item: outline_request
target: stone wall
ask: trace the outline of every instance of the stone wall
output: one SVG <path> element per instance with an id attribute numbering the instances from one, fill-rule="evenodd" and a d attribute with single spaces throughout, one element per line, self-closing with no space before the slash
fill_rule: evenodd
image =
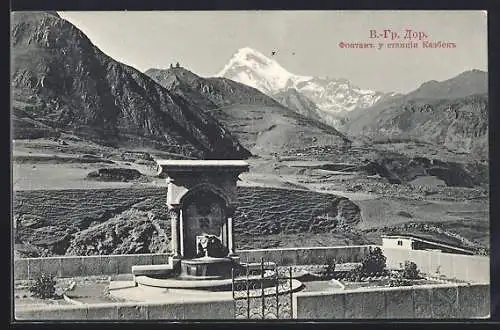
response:
<path id="1" fill-rule="evenodd" d="M 485 284 L 466 285 L 444 284 L 412 287 L 382 288 L 377 288 L 361 290 L 348 290 L 336 292 L 299 292 L 293 295 L 294 317 L 300 319 L 416 319 L 480 318 L 488 317 L 490 313 L 490 286 Z"/>
<path id="2" fill-rule="evenodd" d="M 232 300 L 221 300 L 219 301 L 187 302 L 171 304 L 159 303 L 106 303 L 87 305 L 77 305 L 46 307 L 40 307 L 25 309 L 15 309 L 15 319 L 20 321 L 39 320 L 162 320 L 203 319 L 234 319 L 234 304 Z"/>
<path id="3" fill-rule="evenodd" d="M 58 277 L 89 276 L 94 275 L 111 275 L 131 273 L 131 267 L 134 265 L 163 264 L 168 263 L 168 254 L 136 254 L 134 255 L 112 255 L 90 256 L 69 256 L 38 258 L 23 258 L 14 260 L 14 279 L 32 279 L 43 273 L 53 274 Z"/>
<path id="4" fill-rule="evenodd" d="M 138 254 L 134 255 L 112 255 L 90 256 L 69 256 L 38 258 L 23 258 L 14 260 L 14 279 L 32 279 L 42 273 L 49 273 L 59 277 L 85 276 L 96 275 L 112 275 L 130 273 L 132 265 L 156 264 L 164 264 L 168 262 L 168 254 Z M 280 265 L 305 264 L 324 264 L 328 257 L 333 257 L 348 262 L 360 261 L 368 252 L 370 246 L 362 246 L 327 247 L 311 248 L 292 248 L 276 249 L 246 250 L 236 251 L 243 262 L 258 262 L 262 258 L 267 261 L 272 261 Z"/>
<path id="5" fill-rule="evenodd" d="M 436 270 L 448 278 L 454 278 L 460 280 L 486 284 L 490 282 L 490 258 L 486 256 L 474 256 L 446 253 L 435 251 L 413 250 L 407 250 L 395 248 L 382 248 L 384 254 L 387 258 L 387 266 L 390 268 L 399 268 L 407 260 L 414 262 L 421 271 L 427 274 L 436 274 Z"/>
<path id="6" fill-rule="evenodd" d="M 484 318 L 490 316 L 490 286 L 485 284 L 467 285 L 456 285 L 444 284 L 402 288 L 377 288 L 361 290 L 348 290 L 336 292 L 299 292 L 293 295 L 293 308 L 294 318 L 301 319 L 442 319 L 459 318 L 463 319 Z M 232 300 L 220 300 L 218 301 L 188 302 L 167 304 L 163 303 L 103 303 L 99 304 L 44 307 L 34 307 L 23 309 L 15 308 L 15 320 L 160 320 L 199 319 L 234 319 L 234 304 Z"/>
<path id="7" fill-rule="evenodd" d="M 346 262 L 360 262 L 369 251 L 370 245 L 363 245 L 359 246 L 343 246 L 327 247 L 293 248 L 244 250 L 237 251 L 237 253 L 240 257 L 242 262 L 259 262 L 262 258 L 266 261 L 272 261 L 279 265 L 302 265 L 325 264 L 328 258 L 333 258 Z"/>
<path id="8" fill-rule="evenodd" d="M 110 275 L 130 273 L 132 265 L 156 264 L 164 264 L 168 262 L 168 254 L 139 254 L 135 255 L 69 256 L 42 258 L 26 258 L 14 260 L 14 279 L 31 279 L 44 272 L 60 277 L 100 275 Z M 382 248 L 387 258 L 387 267 L 398 268 L 407 260 L 415 262 L 420 270 L 429 274 L 435 274 L 436 270 L 450 278 L 479 283 L 490 283 L 490 266 L 489 257 L 452 254 L 432 251 L 406 250 L 402 249 Z M 361 246 L 294 248 L 249 250 L 242 250 L 237 252 L 243 262 L 259 262 L 262 257 L 266 261 L 272 261 L 280 265 L 289 265 L 324 264 L 329 256 L 345 262 L 358 262 L 368 253 L 370 246 L 365 245 Z"/>

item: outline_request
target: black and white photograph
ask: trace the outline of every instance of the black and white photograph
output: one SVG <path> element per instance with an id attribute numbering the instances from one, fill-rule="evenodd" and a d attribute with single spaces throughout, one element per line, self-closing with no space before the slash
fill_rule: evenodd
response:
<path id="1" fill-rule="evenodd" d="M 490 205 L 487 10 L 415 10 L 320 10 L 156 11 L 11 11 L 10 16 L 11 170 L 12 209 L 11 220 L 14 321 L 227 320 L 437 320 L 490 318 Z"/>

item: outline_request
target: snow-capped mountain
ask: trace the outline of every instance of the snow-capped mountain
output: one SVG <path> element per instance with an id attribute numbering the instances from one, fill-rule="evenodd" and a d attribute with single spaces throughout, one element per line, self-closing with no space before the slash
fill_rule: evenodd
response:
<path id="1" fill-rule="evenodd" d="M 335 79 L 323 77 L 303 76 L 297 75 L 290 72 L 285 69 L 276 61 L 267 57 L 259 52 L 248 47 L 239 49 L 225 66 L 217 75 L 251 86 L 271 96 L 277 93 L 293 88 L 304 95 L 311 100 L 323 111 L 337 115 L 357 109 L 370 107 L 383 98 L 387 94 L 366 89 L 362 89 L 354 85 L 345 79 Z"/>

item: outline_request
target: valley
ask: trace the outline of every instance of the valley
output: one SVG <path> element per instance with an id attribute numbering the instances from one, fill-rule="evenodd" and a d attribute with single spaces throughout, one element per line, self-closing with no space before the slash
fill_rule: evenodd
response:
<path id="1" fill-rule="evenodd" d="M 389 233 L 412 233 L 468 248 L 479 254 L 489 254 L 489 197 L 487 73 L 479 70 L 468 71 L 445 81 L 429 81 L 408 94 L 382 93 L 354 86 L 348 80 L 293 75 L 274 61 L 247 47 L 240 49 L 216 77 L 204 78 L 179 65 L 140 71 L 117 61 L 103 53 L 83 33 L 56 13 L 25 13 L 12 15 L 12 71 L 11 75 L 13 140 L 12 147 L 13 225 L 16 257 L 164 252 L 169 250 L 170 232 L 165 203 L 166 180 L 158 177 L 157 159 L 245 159 L 250 165 L 250 171 L 241 175 L 238 183 L 239 207 L 234 217 L 235 244 L 238 249 L 305 246 L 323 246 L 380 243 L 381 235 Z"/>
<path id="2" fill-rule="evenodd" d="M 297 156 L 293 157 L 271 155 L 249 159 L 251 171 L 241 175 L 238 190 L 240 207 L 235 217 L 235 245 L 241 249 L 305 246 L 320 246 L 380 243 L 380 235 L 401 232 L 411 232 L 473 249 L 486 254 L 489 244 L 488 188 L 449 187 L 436 177 L 422 176 L 407 183 L 393 184 L 379 174 L 371 174 L 345 165 L 356 158 L 356 152 L 344 152 L 344 157 L 331 157 L 329 161 Z M 169 224 L 164 203 L 166 196 L 166 181 L 156 176 L 155 162 L 143 159 L 163 158 L 170 156 L 151 150 L 122 150 L 67 140 L 63 146 L 60 141 L 39 139 L 15 141 L 13 172 L 14 194 L 14 222 L 17 256 L 54 255 L 58 254 L 137 253 L 169 251 Z M 101 168 L 135 169 L 144 175 L 143 179 L 126 181 L 121 178 L 109 180 L 89 180 L 88 174 Z M 103 233 L 119 231 L 114 240 Z"/>

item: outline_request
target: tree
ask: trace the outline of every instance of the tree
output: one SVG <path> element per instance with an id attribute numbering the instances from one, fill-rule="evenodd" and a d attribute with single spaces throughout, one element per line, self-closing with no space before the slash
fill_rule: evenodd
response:
<path id="1" fill-rule="evenodd" d="M 386 269 L 386 258 L 383 254 L 381 249 L 378 246 L 374 249 L 370 248 L 368 255 L 363 258 L 361 265 L 357 266 L 349 272 L 349 278 L 353 281 L 360 281 L 362 277 L 369 276 L 379 275 L 384 273 Z"/>
<path id="2" fill-rule="evenodd" d="M 386 258 L 383 254 L 382 250 L 377 246 L 374 250 L 370 248 L 369 253 L 362 261 L 362 270 L 364 274 L 379 274 L 384 272 L 386 267 Z"/>
<path id="3" fill-rule="evenodd" d="M 174 68 L 173 67 L 173 64 L 171 62 L 170 64 L 170 69 Z"/>
<path id="4" fill-rule="evenodd" d="M 176 63 L 176 68 L 179 68 L 180 66 L 179 62 Z"/>
<path id="5" fill-rule="evenodd" d="M 56 281 L 54 277 L 48 274 L 43 274 L 36 278 L 33 284 L 30 285 L 29 289 L 30 293 L 34 296 L 42 299 L 53 298 L 57 295 L 55 294 L 56 288 L 55 289 Z"/>

